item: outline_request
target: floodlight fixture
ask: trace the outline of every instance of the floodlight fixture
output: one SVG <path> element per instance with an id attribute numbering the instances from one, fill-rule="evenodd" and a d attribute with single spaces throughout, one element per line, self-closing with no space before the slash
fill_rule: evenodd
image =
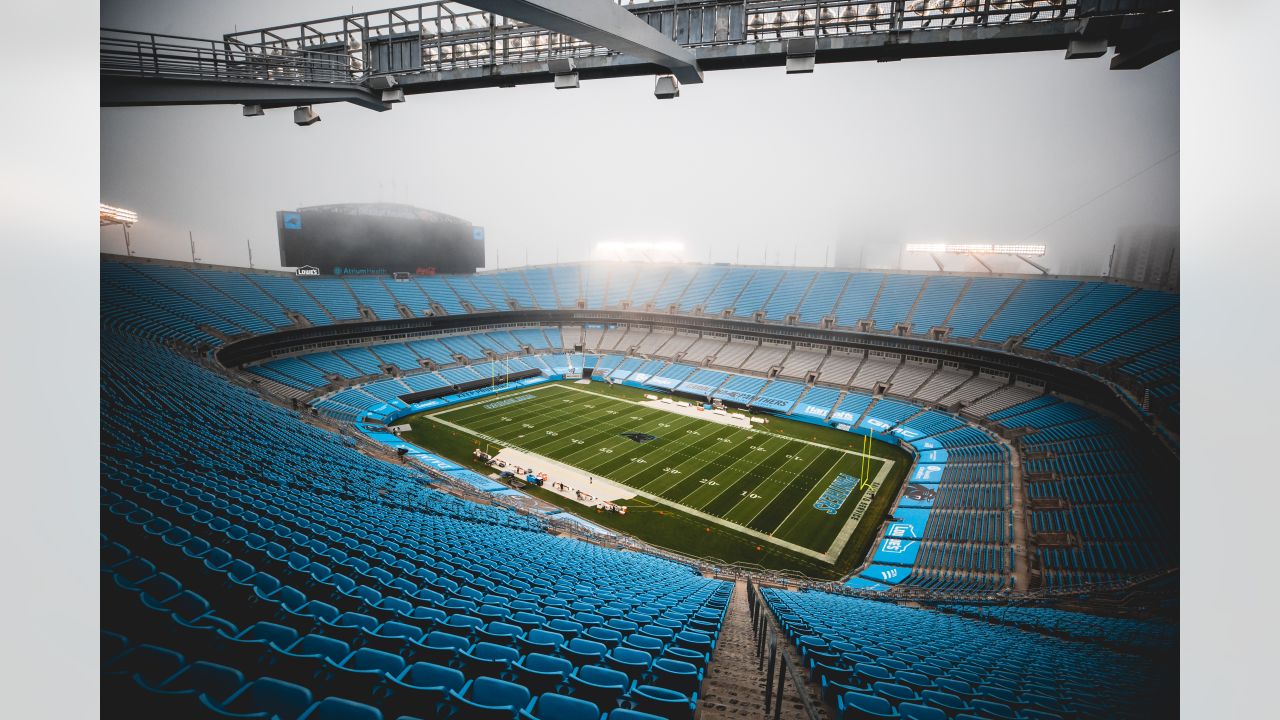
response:
<path id="1" fill-rule="evenodd" d="M 295 107 L 294 114 L 294 123 L 299 126 L 309 126 L 318 122 L 321 120 L 320 116 L 314 111 L 310 105 Z"/>
<path id="2" fill-rule="evenodd" d="M 100 215 L 100 224 L 105 225 L 114 224 L 131 225 L 137 222 L 139 217 L 137 213 L 133 211 L 100 203 L 99 209 Z"/>
<path id="3" fill-rule="evenodd" d="M 679 83 L 674 75 L 663 75 L 656 78 L 655 89 L 655 97 L 659 99 L 671 99 L 678 98 L 680 93 Z"/>
<path id="4" fill-rule="evenodd" d="M 996 244 L 974 243 L 957 244 L 945 243 L 907 243 L 905 248 L 908 253 L 942 254 L 993 255 L 1026 256 L 1045 256 L 1047 249 L 1046 245 L 1018 244 Z"/>
<path id="5" fill-rule="evenodd" d="M 100 203 L 99 208 L 100 226 L 115 225 L 120 225 L 122 229 L 127 257 L 133 255 L 129 233 L 129 227 L 138 221 L 139 217 L 137 212 Z"/>

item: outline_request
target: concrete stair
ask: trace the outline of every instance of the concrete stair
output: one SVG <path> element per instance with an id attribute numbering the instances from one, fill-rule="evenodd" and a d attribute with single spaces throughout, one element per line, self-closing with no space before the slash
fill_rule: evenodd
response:
<path id="1" fill-rule="evenodd" d="M 762 720 L 773 717 L 772 708 L 765 709 L 766 668 L 761 668 L 747 598 L 748 589 L 745 581 L 738 581 L 736 585 L 723 623 L 714 654 L 707 668 L 699 701 L 698 720 Z M 807 718 L 800 698 L 789 681 L 784 690 L 780 718 Z"/>

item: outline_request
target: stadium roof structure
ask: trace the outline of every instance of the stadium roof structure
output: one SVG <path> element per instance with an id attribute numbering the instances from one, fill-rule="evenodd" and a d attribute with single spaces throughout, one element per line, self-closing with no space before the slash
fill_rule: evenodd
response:
<path id="1" fill-rule="evenodd" d="M 667 0 L 622 6 L 603 0 L 477 0 L 469 4 L 438 1 L 228 33 L 218 40 L 104 29 L 101 35 L 101 105 L 244 104 L 246 115 L 260 115 L 264 108 L 346 102 L 385 111 L 410 94 L 552 82 L 559 88 L 576 88 L 580 80 L 659 74 L 658 97 L 677 97 L 679 83 L 700 82 L 704 71 L 784 65 L 788 73 L 813 72 L 817 63 L 918 58 L 1064 49 L 1067 59 L 1102 57 L 1113 47 L 1112 69 L 1139 69 L 1177 50 L 1179 45 L 1177 0 L 968 0 L 946 3 L 854 0 L 803 2 L 796 0 Z"/>

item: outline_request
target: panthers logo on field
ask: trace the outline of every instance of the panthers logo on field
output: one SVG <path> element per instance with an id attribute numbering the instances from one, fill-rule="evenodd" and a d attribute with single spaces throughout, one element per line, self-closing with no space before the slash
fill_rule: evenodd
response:
<path id="1" fill-rule="evenodd" d="M 936 496 L 936 490 L 924 485 L 913 483 L 908 483 L 904 495 L 908 499 L 916 501 L 928 501 L 933 500 Z"/>
<path id="2" fill-rule="evenodd" d="M 650 434 L 635 432 L 625 432 L 620 434 L 637 443 L 644 443 L 656 439 L 656 436 Z"/>

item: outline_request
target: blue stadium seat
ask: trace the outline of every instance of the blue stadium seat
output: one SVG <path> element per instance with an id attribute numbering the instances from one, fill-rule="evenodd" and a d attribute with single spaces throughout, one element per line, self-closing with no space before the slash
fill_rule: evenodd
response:
<path id="1" fill-rule="evenodd" d="M 685 694 L 670 689 L 648 685 L 638 685 L 631 690 L 628 697 L 634 703 L 637 710 L 669 718 L 671 720 L 692 720 L 694 709 L 694 703 Z"/>
<path id="2" fill-rule="evenodd" d="M 609 667 L 626 673 L 631 680 L 635 680 L 648 671 L 653 662 L 652 656 L 646 652 L 626 647 L 615 647 L 606 655 L 605 662 Z"/>
<path id="3" fill-rule="evenodd" d="M 631 684 L 630 678 L 623 672 L 596 665 L 585 665 L 579 667 L 569 676 L 568 681 L 574 695 L 588 700 L 603 708 L 612 708 Z"/>
<path id="4" fill-rule="evenodd" d="M 536 698 L 526 709 L 521 711 L 520 717 L 532 720 L 601 720 L 602 714 L 599 708 L 594 704 L 583 699 L 552 693 L 544 693 Z"/>
<path id="5" fill-rule="evenodd" d="M 512 664 L 512 669 L 518 681 L 537 694 L 553 691 L 565 682 L 574 668 L 573 664 L 566 659 L 540 653 L 530 653 L 519 661 Z"/>
<path id="6" fill-rule="evenodd" d="M 675 690 L 687 696 L 692 697 L 696 696 L 700 688 L 702 675 L 698 668 L 692 664 L 668 658 L 659 658 L 653 662 L 651 671 L 652 679 L 651 684 L 665 688 Z"/>
<path id="7" fill-rule="evenodd" d="M 466 687 L 464 695 L 451 690 L 449 696 L 455 712 L 461 717 L 477 720 L 504 720 L 514 717 L 529 704 L 531 692 L 522 685 L 484 676 L 477 678 Z"/>
<path id="8" fill-rule="evenodd" d="M 312 705 L 312 693 L 305 687 L 268 677 L 261 677 L 243 686 L 222 702 L 218 702 L 206 695 L 199 697 L 204 710 L 214 717 L 225 718 L 239 718 L 295 720 Z"/>
<path id="9" fill-rule="evenodd" d="M 417 662 L 407 666 L 399 675 L 392 677 L 376 694 L 382 699 L 378 703 L 389 716 L 410 715 L 424 717 L 435 717 L 442 713 L 450 692 L 465 693 L 467 681 L 465 676 L 457 669 L 431 663 Z"/>
<path id="10" fill-rule="evenodd" d="M 933 707 L 906 702 L 901 702 L 897 707 L 898 712 L 903 720 L 948 720 L 948 715 L 943 710 Z"/>
<path id="11" fill-rule="evenodd" d="M 382 712 L 375 707 L 338 697 L 328 697 L 323 700 L 314 704 L 301 715 L 298 720 L 382 720 Z"/>
<path id="12" fill-rule="evenodd" d="M 837 706 L 838 720 L 857 720 L 879 718 L 896 718 L 900 716 L 886 698 L 853 692 L 849 692 L 837 699 Z"/>

